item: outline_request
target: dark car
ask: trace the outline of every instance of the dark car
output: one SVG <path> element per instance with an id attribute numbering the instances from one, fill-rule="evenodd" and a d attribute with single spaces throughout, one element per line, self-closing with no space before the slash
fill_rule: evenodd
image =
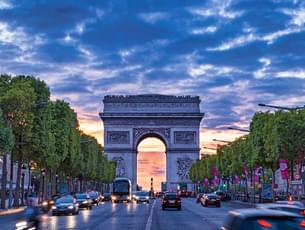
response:
<path id="1" fill-rule="evenodd" d="M 296 205 L 281 204 L 273 203 L 271 204 L 262 204 L 255 206 L 258 208 L 268 209 L 275 210 L 279 210 L 283 211 L 290 212 L 301 215 L 301 216 L 305 217 L 305 209 L 304 207 L 302 208 Z"/>
<path id="2" fill-rule="evenodd" d="M 299 215 L 287 212 L 275 210 L 261 209 L 242 209 L 238 210 L 230 211 L 222 226 L 218 230 L 259 230 L 268 229 L 273 230 L 271 229 L 282 230 L 298 230 L 305 229 L 305 220 Z"/>
<path id="3" fill-rule="evenodd" d="M 102 195 L 102 201 L 111 201 L 111 193 L 107 193 L 109 192 L 105 193 Z"/>
<path id="4" fill-rule="evenodd" d="M 215 191 L 214 194 L 218 196 L 218 198 L 222 201 L 226 201 L 231 200 L 231 196 L 225 192 L 221 191 Z"/>
<path id="5" fill-rule="evenodd" d="M 181 200 L 180 196 L 175 193 L 165 193 L 165 194 L 162 199 L 162 210 L 165 210 L 165 208 L 178 208 L 176 209 L 181 210 Z"/>
<path id="6" fill-rule="evenodd" d="M 216 194 L 206 194 L 202 196 L 200 200 L 202 205 L 207 207 L 209 205 L 215 205 L 216 207 L 220 207 L 221 205 L 220 200 Z"/>
<path id="7" fill-rule="evenodd" d="M 88 193 L 92 202 L 93 206 L 94 204 L 98 206 L 101 201 L 102 203 L 102 198 L 100 194 L 98 193 L 100 192 L 92 191 Z"/>
<path id="8" fill-rule="evenodd" d="M 79 213 L 79 207 L 77 201 L 76 203 L 76 199 L 71 196 L 67 197 L 64 197 L 57 199 L 55 203 L 52 207 L 52 215 L 66 214 L 70 214 L 75 215 Z"/>
<path id="9" fill-rule="evenodd" d="M 301 208 L 305 208 L 305 205 L 300 201 L 290 201 L 284 200 L 286 201 L 276 201 L 277 204 L 282 204 L 293 205 L 297 206 Z"/>
<path id="10" fill-rule="evenodd" d="M 150 200 L 149 193 L 144 191 L 140 191 L 136 193 L 134 198 L 137 204 L 138 203 L 149 203 L 149 198 Z"/>
<path id="11" fill-rule="evenodd" d="M 77 193 L 79 194 L 75 194 L 75 196 L 76 200 L 79 205 L 79 209 L 80 208 L 92 209 L 92 201 L 89 195 L 90 194 L 84 193 Z"/>
<path id="12" fill-rule="evenodd" d="M 60 198 L 60 196 L 59 195 L 55 195 L 50 199 L 48 199 L 44 200 L 41 204 L 41 210 L 44 212 L 48 212 L 52 207 L 55 203 L 58 198 Z"/>

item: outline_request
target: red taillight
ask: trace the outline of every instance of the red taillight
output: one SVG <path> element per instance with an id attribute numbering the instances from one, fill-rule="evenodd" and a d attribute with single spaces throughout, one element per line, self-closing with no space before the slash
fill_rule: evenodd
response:
<path id="1" fill-rule="evenodd" d="M 305 215 L 305 210 L 304 210 L 300 212 L 301 215 Z"/>
<path id="2" fill-rule="evenodd" d="M 271 228 L 272 226 L 272 224 L 271 224 L 265 220 L 261 219 L 260 219 L 256 221 L 258 222 L 257 223 L 261 226 L 265 228 Z"/>

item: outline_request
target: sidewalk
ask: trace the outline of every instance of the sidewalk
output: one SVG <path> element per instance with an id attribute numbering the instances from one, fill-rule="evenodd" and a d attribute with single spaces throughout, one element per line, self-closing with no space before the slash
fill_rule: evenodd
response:
<path id="1" fill-rule="evenodd" d="M 13 214 L 19 213 L 23 211 L 24 211 L 25 207 L 25 206 L 23 207 L 16 208 L 6 209 L 0 209 L 0 216 L 8 215 Z"/>

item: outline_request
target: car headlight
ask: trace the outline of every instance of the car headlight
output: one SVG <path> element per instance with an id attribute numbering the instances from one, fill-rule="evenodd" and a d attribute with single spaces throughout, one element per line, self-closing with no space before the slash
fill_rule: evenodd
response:
<path id="1" fill-rule="evenodd" d="M 48 204 L 47 200 L 46 202 L 45 200 L 42 204 L 43 206 L 47 206 Z"/>
<path id="2" fill-rule="evenodd" d="M 52 209 L 56 209 L 56 206 L 52 206 Z"/>
<path id="3" fill-rule="evenodd" d="M 146 196 L 146 199 L 149 199 L 149 196 Z"/>
<path id="4" fill-rule="evenodd" d="M 115 196 L 111 196 L 112 201 L 113 200 L 116 200 L 117 198 Z"/>
<path id="5" fill-rule="evenodd" d="M 88 201 L 84 201 L 81 203 L 86 204 L 88 203 Z"/>
<path id="6" fill-rule="evenodd" d="M 135 199 L 139 199 L 139 197 L 137 196 L 135 196 Z"/>
<path id="7" fill-rule="evenodd" d="M 73 209 L 74 208 L 73 205 L 71 205 L 67 207 L 69 208 L 67 209 Z"/>
<path id="8" fill-rule="evenodd" d="M 19 229 L 24 229 L 22 228 L 27 227 L 27 222 L 25 221 L 20 222 L 16 223 L 16 228 Z"/>
<path id="9" fill-rule="evenodd" d="M 51 202 L 50 200 L 50 204 L 54 204 L 54 203 L 53 199 Z"/>

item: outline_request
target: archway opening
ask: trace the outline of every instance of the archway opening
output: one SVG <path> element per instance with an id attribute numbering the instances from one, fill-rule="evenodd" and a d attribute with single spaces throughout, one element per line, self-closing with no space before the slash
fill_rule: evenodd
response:
<path id="1" fill-rule="evenodd" d="M 144 190 L 150 191 L 151 187 L 151 178 L 153 178 L 153 185 L 154 191 L 161 191 L 161 182 L 166 182 L 166 147 L 164 143 L 158 138 L 154 137 L 147 137 L 142 140 L 138 145 L 137 150 L 138 154 L 137 155 L 137 184 Z"/>

